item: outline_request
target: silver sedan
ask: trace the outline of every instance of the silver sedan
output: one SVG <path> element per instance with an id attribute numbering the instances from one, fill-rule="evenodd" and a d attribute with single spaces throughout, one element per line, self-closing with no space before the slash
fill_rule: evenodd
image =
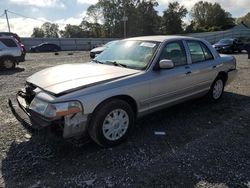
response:
<path id="1" fill-rule="evenodd" d="M 89 63 L 75 64 L 66 64 L 46 69 L 36 73 L 27 79 L 25 89 L 18 92 L 17 97 L 18 108 L 14 105 L 15 101 L 10 100 L 9 103 L 15 115 L 24 123 L 28 124 L 30 129 L 49 129 L 52 131 L 60 132 L 64 138 L 88 135 L 98 144 L 105 147 L 109 147 L 121 143 L 127 138 L 133 127 L 136 119 L 144 115 L 170 106 L 179 103 L 206 95 L 211 101 L 216 102 L 221 98 L 224 90 L 224 86 L 232 81 L 236 74 L 236 61 L 234 57 L 230 56 L 220 56 L 212 46 L 204 40 L 186 37 L 174 36 L 148 36 L 144 37 L 131 38 L 119 41 L 103 52 Z"/>

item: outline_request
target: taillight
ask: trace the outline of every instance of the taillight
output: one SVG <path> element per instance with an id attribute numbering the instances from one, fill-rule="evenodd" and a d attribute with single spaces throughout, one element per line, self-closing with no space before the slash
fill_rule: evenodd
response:
<path id="1" fill-rule="evenodd" d="M 22 50 L 23 52 L 24 50 L 24 45 L 23 44 L 19 42 L 19 45 Z"/>

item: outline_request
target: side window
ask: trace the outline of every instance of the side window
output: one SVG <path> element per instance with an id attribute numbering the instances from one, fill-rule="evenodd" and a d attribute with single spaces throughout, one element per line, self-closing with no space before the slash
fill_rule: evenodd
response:
<path id="1" fill-rule="evenodd" d="M 199 62 L 206 61 L 206 58 L 204 52 L 203 54 L 203 50 L 200 44 L 200 42 L 196 41 L 187 41 L 187 44 L 191 55 L 192 63 L 197 63 Z"/>
<path id="2" fill-rule="evenodd" d="M 41 50 L 43 50 L 47 49 L 47 44 L 42 44 L 40 47 Z"/>
<path id="3" fill-rule="evenodd" d="M 10 47 L 17 47 L 17 45 L 14 41 L 14 40 L 6 38 L 2 38 L 1 41 L 5 46 Z"/>
<path id="4" fill-rule="evenodd" d="M 50 44 L 49 49 L 52 50 L 56 49 L 56 45 L 52 44 Z"/>
<path id="5" fill-rule="evenodd" d="M 1 38 L 0 41 L 0 48 L 1 50 L 5 48 L 5 47 L 1 41 Z"/>
<path id="6" fill-rule="evenodd" d="M 175 66 L 179 66 L 187 64 L 187 60 L 185 51 L 182 43 L 180 42 L 170 42 L 172 43 L 168 43 L 164 48 L 160 57 L 160 60 L 165 59 L 167 59 L 172 60 Z"/>
<path id="7" fill-rule="evenodd" d="M 47 44 L 46 49 L 47 50 L 52 50 L 53 49 L 53 45 L 51 44 Z"/>
<path id="8" fill-rule="evenodd" d="M 205 57 L 206 60 L 213 60 L 214 58 L 211 52 L 205 44 L 201 43 L 201 44 Z"/>

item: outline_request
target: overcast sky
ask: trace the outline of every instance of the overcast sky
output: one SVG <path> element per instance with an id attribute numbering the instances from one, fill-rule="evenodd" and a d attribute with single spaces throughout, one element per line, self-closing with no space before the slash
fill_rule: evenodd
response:
<path id="1" fill-rule="evenodd" d="M 5 9 L 29 17 L 35 18 L 40 20 L 49 21 L 54 23 L 58 23 L 61 29 L 67 24 L 74 24 L 79 25 L 82 20 L 89 5 L 93 4 L 97 2 L 97 0 L 0 0 L 0 17 Z M 23 37 L 29 37 L 32 32 L 34 27 L 40 26 L 44 23 L 42 21 L 38 21 L 26 18 L 9 13 L 10 22 L 11 30 L 17 33 Z M 243 16 L 248 12 L 250 12 L 250 0 L 206 0 L 212 3 L 216 2 L 220 3 L 225 10 L 230 12 L 235 17 Z M 160 15 L 163 10 L 167 8 L 168 3 L 174 0 L 158 0 L 159 4 L 157 8 Z M 183 5 L 190 10 L 193 5 L 200 0 L 179 0 L 178 2 Z M 0 19 L 0 31 L 7 31 L 7 26 L 6 21 L 3 16 Z"/>

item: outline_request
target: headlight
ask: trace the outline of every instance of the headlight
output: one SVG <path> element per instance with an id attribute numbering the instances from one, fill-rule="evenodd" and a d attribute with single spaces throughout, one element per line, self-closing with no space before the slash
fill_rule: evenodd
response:
<path id="1" fill-rule="evenodd" d="M 79 101 L 72 101 L 63 103 L 59 103 L 51 104 L 41 100 L 37 98 L 34 98 L 34 99 L 31 103 L 29 108 L 42 115 L 49 118 L 55 118 L 62 117 L 68 115 L 75 114 L 81 112 L 82 112 L 82 107 Z"/>

